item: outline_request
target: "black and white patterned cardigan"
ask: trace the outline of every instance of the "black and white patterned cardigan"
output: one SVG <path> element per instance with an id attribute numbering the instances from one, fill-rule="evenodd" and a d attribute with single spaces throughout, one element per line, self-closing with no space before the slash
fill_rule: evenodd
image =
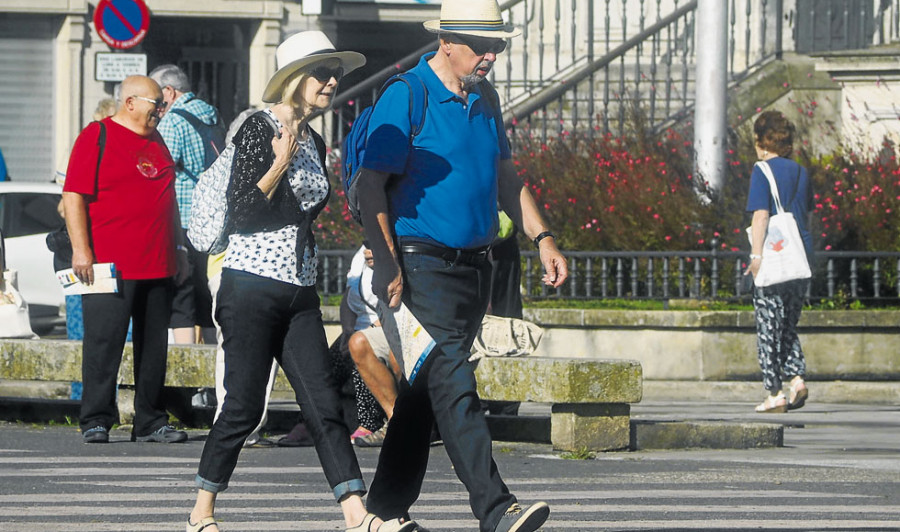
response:
<path id="1" fill-rule="evenodd" d="M 331 193 L 330 185 L 324 199 L 304 212 L 287 179 L 281 179 L 270 201 L 256 185 L 273 164 L 275 157 L 271 142 L 274 135 L 272 127 L 264 117 L 258 115 L 262 112 L 249 116 L 233 139 L 236 149 L 233 162 L 231 178 L 227 193 L 228 234 L 247 234 L 277 230 L 290 225 L 298 225 L 296 252 L 299 276 L 299 265 L 303 263 L 303 251 L 306 246 L 312 251 L 315 247 L 315 238 L 312 231 L 312 223 L 327 203 Z M 328 173 L 325 158 L 325 146 L 323 138 L 311 128 L 307 127 L 307 131 L 313 137 L 327 182 Z"/>

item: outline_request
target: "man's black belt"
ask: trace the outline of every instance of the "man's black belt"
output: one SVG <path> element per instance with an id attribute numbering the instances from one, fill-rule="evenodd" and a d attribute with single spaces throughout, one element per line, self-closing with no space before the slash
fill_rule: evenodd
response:
<path id="1" fill-rule="evenodd" d="M 439 258 L 452 263 L 462 263 L 472 265 L 480 265 L 489 259 L 490 246 L 486 246 L 477 248 L 459 249 L 445 247 L 424 243 L 417 242 L 401 244 L 400 249 L 401 253 L 409 253 L 422 254 Z"/>

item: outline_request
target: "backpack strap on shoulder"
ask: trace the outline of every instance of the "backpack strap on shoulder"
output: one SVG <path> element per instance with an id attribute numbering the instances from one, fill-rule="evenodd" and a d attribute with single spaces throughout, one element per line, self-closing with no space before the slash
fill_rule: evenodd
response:
<path id="1" fill-rule="evenodd" d="M 378 97 L 394 82 L 400 81 L 406 84 L 410 92 L 409 107 L 408 115 L 410 119 L 410 140 L 416 137 L 421 131 L 425 121 L 427 109 L 427 89 L 424 83 L 420 77 L 411 71 L 407 71 L 393 76 L 386 81 L 379 92 Z"/>
<path id="2" fill-rule="evenodd" d="M 105 124 L 101 121 L 97 121 L 99 128 L 99 132 L 97 141 L 98 151 L 97 163 L 95 171 L 95 191 L 98 187 L 100 166 L 105 149 L 107 132 Z"/>
<path id="3" fill-rule="evenodd" d="M 193 114 L 184 109 L 177 108 L 179 109 L 170 109 L 169 113 L 170 112 L 175 114 L 181 117 L 193 128 L 199 133 L 200 127 L 204 124 Z"/>
<path id="4" fill-rule="evenodd" d="M 263 119 L 263 121 L 267 123 L 272 130 L 274 135 L 279 135 L 279 128 L 277 124 L 271 116 L 263 110 L 260 110 L 250 116 L 258 116 Z"/>
<path id="5" fill-rule="evenodd" d="M 324 140 L 316 131 L 309 127 L 308 130 L 314 141 L 321 164 L 326 176 L 328 176 L 328 171 L 326 159 L 327 156 L 326 147 Z"/>

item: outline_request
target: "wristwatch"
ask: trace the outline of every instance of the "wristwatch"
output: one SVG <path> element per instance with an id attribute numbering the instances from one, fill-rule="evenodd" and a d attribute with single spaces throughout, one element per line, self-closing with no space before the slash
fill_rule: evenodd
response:
<path id="1" fill-rule="evenodd" d="M 533 240 L 535 247 L 539 247 L 540 242 L 545 238 L 550 237 L 555 238 L 555 236 L 552 232 L 548 231 L 544 231 L 537 235 Z"/>
<path id="2" fill-rule="evenodd" d="M 754 254 L 750 254 L 749 257 L 751 260 L 751 261 L 755 259 L 762 259 L 762 255 Z"/>

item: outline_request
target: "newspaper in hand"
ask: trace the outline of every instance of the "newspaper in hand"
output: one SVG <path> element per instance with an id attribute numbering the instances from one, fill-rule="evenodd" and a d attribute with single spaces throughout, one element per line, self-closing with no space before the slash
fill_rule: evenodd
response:
<path id="1" fill-rule="evenodd" d="M 411 385 L 435 345 L 435 341 L 404 303 L 394 310 L 388 307 L 379 300 L 378 311 L 385 335 L 401 369 Z"/>
<path id="2" fill-rule="evenodd" d="M 116 278 L 116 269 L 114 263 L 93 263 L 94 277 L 94 282 L 89 285 L 81 282 L 75 274 L 72 268 L 65 269 L 56 272 L 57 278 L 62 286 L 64 295 L 77 295 L 97 293 L 118 293 L 118 286 Z"/>

